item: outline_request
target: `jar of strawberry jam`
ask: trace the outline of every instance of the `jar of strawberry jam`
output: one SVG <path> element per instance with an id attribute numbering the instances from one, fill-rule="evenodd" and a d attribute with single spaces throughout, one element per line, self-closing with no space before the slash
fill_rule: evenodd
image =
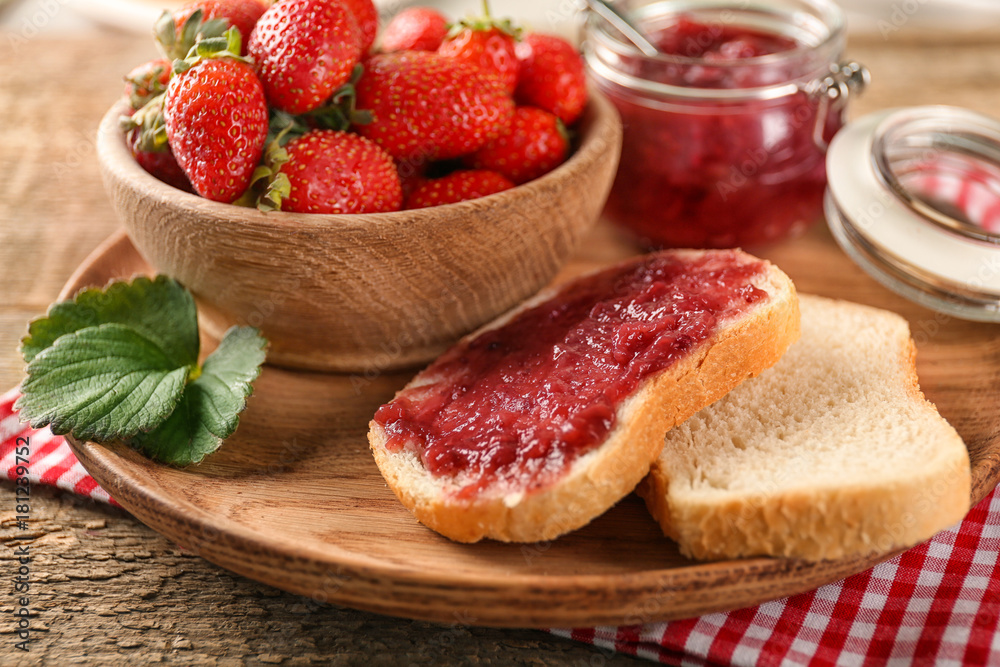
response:
<path id="1" fill-rule="evenodd" d="M 848 99 L 867 84 L 868 70 L 855 63 L 841 63 L 846 33 L 842 12 L 831 0 L 662 0 L 630 9 L 628 14 L 661 53 L 647 57 L 595 13 L 587 21 L 584 51 L 591 79 L 614 103 L 622 116 L 624 132 L 620 166 L 604 214 L 614 222 L 631 230 L 642 244 L 652 247 L 734 247 L 772 242 L 798 233 L 822 217 L 826 147 L 843 123 Z"/>

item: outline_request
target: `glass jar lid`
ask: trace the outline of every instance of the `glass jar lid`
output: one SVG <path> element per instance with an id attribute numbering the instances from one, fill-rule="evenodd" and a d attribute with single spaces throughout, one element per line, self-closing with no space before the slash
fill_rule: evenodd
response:
<path id="1" fill-rule="evenodd" d="M 1000 122 L 983 115 L 955 107 L 930 106 L 883 111 L 869 115 L 843 128 L 832 141 L 827 157 L 828 186 L 825 204 L 828 223 L 837 242 L 867 273 L 892 290 L 922 305 L 964 319 L 1000 322 Z"/>

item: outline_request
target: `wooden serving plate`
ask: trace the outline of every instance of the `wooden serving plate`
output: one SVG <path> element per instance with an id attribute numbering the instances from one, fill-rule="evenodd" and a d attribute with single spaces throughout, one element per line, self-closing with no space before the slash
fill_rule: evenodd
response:
<path id="1" fill-rule="evenodd" d="M 748 606 L 810 589 L 866 569 L 894 554 L 816 563 L 764 558 L 705 563 L 684 559 L 632 495 L 587 527 L 547 544 L 453 543 L 417 523 L 385 485 L 369 453 L 366 426 L 375 409 L 409 379 L 410 372 L 350 376 L 264 369 L 236 434 L 203 464 L 185 471 L 153 463 L 128 448 L 70 442 L 83 465 L 114 498 L 143 522 L 210 561 L 251 578 L 319 600 L 398 616 L 475 625 L 531 627 L 631 624 L 687 617 Z M 800 291 L 847 299 L 895 310 L 909 319 L 918 347 L 918 370 L 926 394 L 966 440 L 972 461 L 972 505 L 996 485 L 1000 461 L 1000 327 L 959 321 L 903 301 L 867 277 L 840 252 L 824 228 L 816 227 L 804 237 L 756 254 L 769 257 L 793 277 Z M 111 238 L 80 267 L 63 290 L 64 298 L 82 287 L 150 271 L 123 233 Z M 619 259 L 636 251 L 607 227 L 599 226 L 562 278 Z"/>

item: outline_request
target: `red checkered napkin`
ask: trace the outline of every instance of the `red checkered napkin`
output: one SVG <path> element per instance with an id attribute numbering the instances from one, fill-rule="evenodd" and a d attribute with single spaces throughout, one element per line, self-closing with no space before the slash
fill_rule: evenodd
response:
<path id="1" fill-rule="evenodd" d="M 997 631 L 1000 609 L 1000 497 L 995 489 L 958 525 L 937 535 L 933 539 L 863 573 L 809 592 L 733 612 L 712 614 L 687 620 L 627 627 L 602 627 L 554 633 L 669 664 L 682 665 L 860 665 L 875 664 L 1000 665 L 1000 635 Z"/>
<path id="2" fill-rule="evenodd" d="M 87 472 L 79 462 L 63 437 L 53 435 L 48 428 L 36 430 L 21 422 L 17 414 L 13 410 L 13 405 L 20 394 L 17 387 L 0 397 L 0 464 L 7 479 L 13 480 L 24 476 L 22 453 L 28 452 L 27 477 L 31 484 L 53 485 L 62 489 L 103 502 L 117 505 Z"/>
<path id="3" fill-rule="evenodd" d="M 557 630 L 552 633 L 634 655 L 675 665 L 774 665 L 839 664 L 850 665 L 923 662 L 941 665 L 1000 665 L 1000 635 L 997 631 L 1000 614 L 1000 498 L 995 490 L 969 513 L 961 524 L 937 535 L 934 539 L 870 570 L 813 591 L 750 608 L 681 621 L 634 626 Z M 48 429 L 34 430 L 21 423 L 12 408 L 18 394 L 14 389 L 0 398 L 0 455 L 7 478 L 18 478 L 17 438 L 30 438 L 28 477 L 32 483 L 53 485 L 100 501 L 114 503 L 81 466 L 62 437 L 53 436 Z"/>

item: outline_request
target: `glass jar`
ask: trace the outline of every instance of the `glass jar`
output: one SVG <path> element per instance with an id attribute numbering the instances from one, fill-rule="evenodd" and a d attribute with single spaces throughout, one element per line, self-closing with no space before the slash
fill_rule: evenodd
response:
<path id="1" fill-rule="evenodd" d="M 590 78 L 618 107 L 624 126 L 621 162 L 604 215 L 631 231 L 647 247 L 733 247 L 769 243 L 798 233 L 820 218 L 826 180 L 825 155 L 829 140 L 843 125 L 848 97 L 867 84 L 867 71 L 857 63 L 840 64 L 846 36 L 842 12 L 831 0 L 662 0 L 632 9 L 628 13 L 659 48 L 670 52 L 647 57 L 600 17 L 591 14 L 585 28 L 584 51 Z"/>
<path id="2" fill-rule="evenodd" d="M 919 304 L 964 319 L 1000 322 L 1000 121 L 957 107 L 929 106 L 876 112 L 851 123 L 834 139 L 828 155 L 829 187 L 826 199 L 826 218 L 836 241 L 852 259 L 883 285 Z"/>

